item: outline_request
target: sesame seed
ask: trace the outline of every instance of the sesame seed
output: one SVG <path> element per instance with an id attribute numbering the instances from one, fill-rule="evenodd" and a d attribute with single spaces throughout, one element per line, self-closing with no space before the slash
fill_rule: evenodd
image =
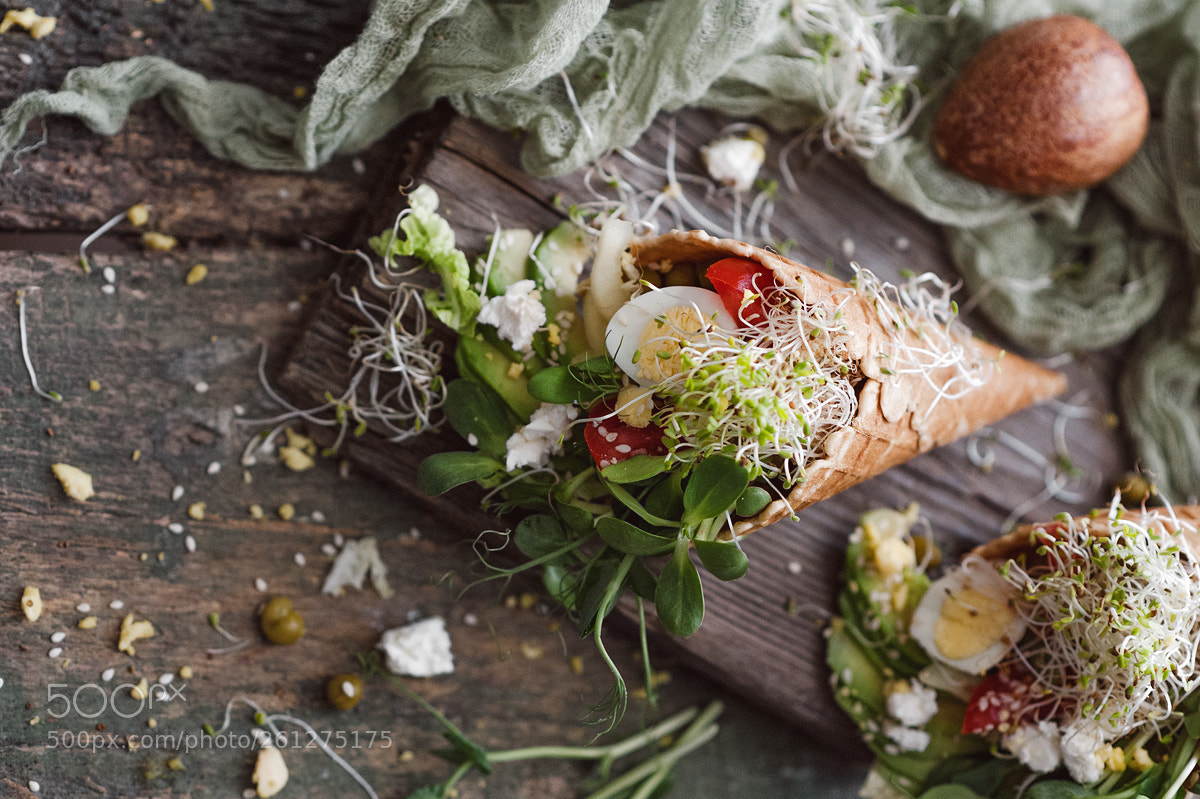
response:
<path id="1" fill-rule="evenodd" d="M 29 66 L 33 64 L 33 58 L 30 54 L 26 53 L 19 53 L 18 58 L 23 65 Z"/>
<path id="2" fill-rule="evenodd" d="M 843 238 L 841 242 L 841 249 L 844 256 L 848 258 L 852 257 L 855 253 L 856 247 L 855 242 L 849 238 Z"/>
<path id="3" fill-rule="evenodd" d="M 51 643 L 60 643 L 64 640 L 66 636 L 65 632 L 60 631 L 53 633 L 50 637 Z"/>
<path id="4" fill-rule="evenodd" d="M 167 529 L 174 534 L 182 534 L 185 528 L 183 524 L 176 522 L 174 522 L 167 525 Z"/>
<path id="5" fill-rule="evenodd" d="M 302 567 L 306 566 L 306 559 L 303 553 L 298 552 L 294 554 L 293 559 L 296 565 Z"/>
<path id="6" fill-rule="evenodd" d="M 292 313 L 300 313 L 302 309 L 302 304 L 297 300 L 293 300 L 288 302 L 286 306 L 287 310 Z"/>
<path id="7" fill-rule="evenodd" d="M 337 548 L 331 544 L 327 543 L 322 545 L 321 549 L 322 553 L 329 557 L 335 557 L 337 553 Z"/>
<path id="8" fill-rule="evenodd" d="M 107 682 L 112 680 L 115 675 L 115 671 L 113 668 L 109 668 L 102 672 L 101 677 L 102 681 Z"/>
<path id="9" fill-rule="evenodd" d="M 189 534 L 185 539 L 185 547 L 189 553 L 194 553 L 196 550 L 196 541 L 194 537 Z"/>
<path id="10" fill-rule="evenodd" d="M 103 294 L 110 295 L 115 294 L 115 286 L 107 283 L 101 286 L 100 290 Z"/>
<path id="11" fill-rule="evenodd" d="M 221 464 L 216 461 L 209 463 L 207 470 L 208 475 L 214 475 L 220 472 L 221 468 Z"/>
<path id="12" fill-rule="evenodd" d="M 364 161 L 360 158 L 354 158 L 351 163 L 352 168 L 355 174 L 362 175 L 366 173 L 366 166 Z"/>
<path id="13" fill-rule="evenodd" d="M 81 613 L 85 613 L 90 612 L 91 608 L 90 604 L 84 602 L 80 603 L 76 606 L 76 610 Z"/>
<path id="14" fill-rule="evenodd" d="M 202 394 L 207 393 L 210 387 L 208 383 L 204 381 L 200 381 L 194 384 L 193 389 L 196 393 Z"/>
<path id="15" fill-rule="evenodd" d="M 312 522 L 317 523 L 324 523 L 326 520 L 326 516 L 322 511 L 318 510 L 313 510 L 310 517 Z"/>
<path id="16" fill-rule="evenodd" d="M 62 647 L 54 647 L 49 651 L 48 656 L 51 658 L 56 658 L 62 655 L 63 649 Z"/>
<path id="17" fill-rule="evenodd" d="M 802 566 L 801 562 L 797 561 L 790 561 L 787 567 L 789 572 L 794 575 L 800 574 L 802 570 Z"/>
<path id="18" fill-rule="evenodd" d="M 174 673 L 162 673 L 158 679 L 158 684 L 163 685 L 167 685 L 171 683 L 174 678 Z"/>
<path id="19" fill-rule="evenodd" d="M 232 408 L 234 415 L 240 417 L 244 416 L 246 411 L 245 407 L 239 404 L 234 404 Z"/>
<path id="20" fill-rule="evenodd" d="M 336 533 L 333 538 L 333 542 L 335 546 L 339 547 L 343 546 L 344 542 L 344 537 L 341 533 Z"/>
<path id="21" fill-rule="evenodd" d="M 465 626 L 477 626 L 479 622 L 477 615 L 473 613 L 465 613 L 462 620 Z"/>
<path id="22" fill-rule="evenodd" d="M 116 275 L 115 270 L 112 266 L 108 266 L 103 269 L 102 275 L 107 284 L 115 284 Z"/>
<path id="23" fill-rule="evenodd" d="M 419 540 L 421 537 L 421 533 L 419 529 L 415 526 L 410 529 L 409 534 L 410 537 L 415 540 Z"/>
<path id="24" fill-rule="evenodd" d="M 173 501 L 178 501 L 184 496 L 185 490 L 182 485 L 177 485 L 173 488 L 171 497 Z"/>
<path id="25" fill-rule="evenodd" d="M 34 780 L 28 780 L 28 786 L 30 791 L 36 793 L 40 791 L 40 785 L 38 781 Z"/>
<path id="26" fill-rule="evenodd" d="M 254 582 L 255 588 L 260 592 L 266 592 L 268 589 L 268 585 L 266 581 L 262 578 L 256 578 Z"/>
<path id="27" fill-rule="evenodd" d="M 343 694 L 349 698 L 354 698 L 356 694 L 356 690 L 352 682 L 348 680 L 342 682 L 340 687 Z"/>
<path id="28" fill-rule="evenodd" d="M 116 599 L 109 603 L 110 609 L 116 610 L 120 610 L 124 607 L 125 603 L 120 599 Z"/>
<path id="29" fill-rule="evenodd" d="M 632 451 L 632 447 L 627 444 L 619 444 L 614 448 L 616 452 L 623 454 L 628 454 Z"/>

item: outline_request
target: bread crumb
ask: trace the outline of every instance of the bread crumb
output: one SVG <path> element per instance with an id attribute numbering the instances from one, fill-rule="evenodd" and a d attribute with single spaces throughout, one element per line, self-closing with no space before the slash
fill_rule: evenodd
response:
<path id="1" fill-rule="evenodd" d="M 92 478 L 90 475 L 78 468 L 65 463 L 57 463 L 52 465 L 52 471 L 61 484 L 66 494 L 72 499 L 79 502 L 83 502 L 95 495 Z"/>

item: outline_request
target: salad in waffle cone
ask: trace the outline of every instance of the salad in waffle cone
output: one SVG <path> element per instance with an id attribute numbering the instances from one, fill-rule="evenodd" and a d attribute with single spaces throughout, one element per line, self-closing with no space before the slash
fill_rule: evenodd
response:
<path id="1" fill-rule="evenodd" d="M 915 505 L 906 511 L 878 510 L 865 514 L 850 541 L 838 616 L 829 627 L 827 656 L 835 696 L 878 758 L 861 795 L 873 799 L 908 797 L 951 799 L 1007 799 L 1011 797 L 1141 797 L 1167 799 L 1185 795 L 1194 780 L 1200 732 L 1200 506 L 1126 510 L 1117 497 L 1109 507 L 1078 518 L 1063 513 L 1050 522 L 1025 525 L 968 553 L 961 562 L 930 579 L 937 569 Z"/>
<path id="2" fill-rule="evenodd" d="M 444 416 L 470 449 L 435 454 L 423 461 L 418 476 L 427 494 L 438 495 L 470 482 L 483 487 L 492 510 L 515 517 L 513 529 L 499 534 L 528 560 L 494 574 L 506 578 L 526 568 L 539 568 L 547 590 L 600 645 L 602 622 L 626 592 L 653 602 L 658 619 L 672 634 L 687 635 L 699 628 L 705 609 L 697 562 L 720 580 L 736 579 L 750 567 L 737 539 L 915 456 L 1063 390 L 1063 377 L 975 339 L 958 322 L 949 287 L 931 275 L 910 276 L 897 287 L 861 269 L 848 284 L 764 249 L 694 231 L 635 237 L 633 224 L 611 215 L 592 224 L 574 217 L 545 233 L 497 229 L 487 254 L 473 262 L 455 247 L 453 230 L 437 213 L 437 195 L 420 186 L 393 230 L 371 241 L 392 276 L 392 259 L 412 255 L 441 280 L 420 295 L 420 306 L 452 329 L 457 377 L 445 386 Z"/>

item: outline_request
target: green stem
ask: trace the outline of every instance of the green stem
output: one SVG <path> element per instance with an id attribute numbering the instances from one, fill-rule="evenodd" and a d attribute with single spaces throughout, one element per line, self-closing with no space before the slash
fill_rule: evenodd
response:
<path id="1" fill-rule="evenodd" d="M 615 498 L 645 521 L 653 525 L 661 527 L 678 528 L 682 524 L 677 520 L 669 520 L 651 513 L 627 490 L 619 484 L 609 482 L 605 485 Z"/>
<path id="2" fill-rule="evenodd" d="M 453 787 L 464 775 L 470 771 L 473 765 L 469 760 L 459 764 L 457 768 L 441 787 L 439 795 L 442 799 L 446 799 L 451 796 Z"/>
<path id="3" fill-rule="evenodd" d="M 494 763 L 509 762 L 546 758 L 590 760 L 599 760 L 607 758 L 618 759 L 650 744 L 662 737 L 670 734 L 692 721 L 698 714 L 697 708 L 690 708 L 664 720 L 654 726 L 621 741 L 606 746 L 539 746 L 488 753 L 489 761 Z"/>
<path id="4" fill-rule="evenodd" d="M 618 668 L 611 658 L 604 645 L 602 637 L 603 621 L 614 606 L 620 593 L 624 587 L 624 581 L 636 557 L 632 555 L 625 555 L 619 564 L 598 607 L 593 632 L 594 641 L 601 658 L 615 679 L 614 692 L 615 703 L 610 725 L 604 732 L 610 732 L 623 715 L 627 704 L 628 694 L 626 684 Z"/>
<path id="5" fill-rule="evenodd" d="M 723 709 L 721 702 L 713 702 L 697 717 L 670 749 L 646 761 L 607 785 L 601 790 L 589 795 L 586 799 L 609 799 L 642 782 L 639 790 L 629 799 L 647 799 L 666 776 L 672 766 L 682 757 L 710 740 L 719 730 L 713 722 Z"/>
<path id="6" fill-rule="evenodd" d="M 642 656 L 647 699 L 652 709 L 657 709 L 657 691 L 655 686 L 649 653 L 647 628 L 644 599 L 638 595 L 637 599 L 639 628 L 639 639 Z"/>

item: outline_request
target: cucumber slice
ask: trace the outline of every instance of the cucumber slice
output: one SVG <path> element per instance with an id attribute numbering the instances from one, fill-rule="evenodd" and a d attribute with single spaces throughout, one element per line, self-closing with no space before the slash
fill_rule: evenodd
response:
<path id="1" fill-rule="evenodd" d="M 590 235 L 578 225 L 569 221 L 564 221 L 545 234 L 533 254 L 534 277 L 541 286 L 553 292 L 556 297 L 564 299 L 570 298 L 572 306 L 578 293 L 578 283 L 584 267 L 593 254 L 593 244 Z"/>
<path id="2" fill-rule="evenodd" d="M 517 281 L 531 277 L 529 266 L 529 254 L 534 238 L 533 233 L 526 229 L 506 229 L 499 233 L 499 240 L 488 277 L 488 294 L 492 296 L 502 295 L 508 287 Z"/>

